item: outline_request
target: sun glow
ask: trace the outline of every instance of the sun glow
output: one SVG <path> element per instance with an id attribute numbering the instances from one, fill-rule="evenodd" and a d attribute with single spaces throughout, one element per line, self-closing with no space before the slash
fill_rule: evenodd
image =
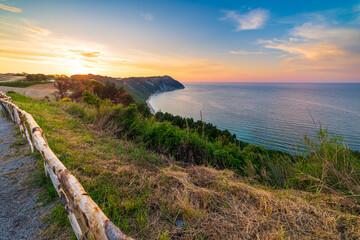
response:
<path id="1" fill-rule="evenodd" d="M 94 68 L 90 68 L 83 65 L 81 62 L 77 61 L 76 62 L 75 61 L 73 65 L 72 63 L 72 69 L 71 74 L 85 74 L 92 73 L 94 72 Z"/>

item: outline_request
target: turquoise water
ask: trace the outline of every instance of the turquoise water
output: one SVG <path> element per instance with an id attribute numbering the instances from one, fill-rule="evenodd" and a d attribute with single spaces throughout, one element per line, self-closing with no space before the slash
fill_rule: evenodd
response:
<path id="1" fill-rule="evenodd" d="M 168 112 L 177 115 L 200 119 L 200 110 L 206 122 L 214 124 L 221 129 L 227 129 L 241 140 L 249 143 L 262 145 L 268 148 L 281 150 L 289 152 L 295 152 L 295 144 L 302 145 L 301 139 L 306 135 L 313 136 L 316 128 L 320 125 L 328 127 L 330 133 L 344 136 L 350 148 L 354 150 L 360 150 L 360 84 L 309 84 L 287 83 L 185 83 L 185 89 L 162 93 L 152 96 L 150 103 L 156 111 Z"/>

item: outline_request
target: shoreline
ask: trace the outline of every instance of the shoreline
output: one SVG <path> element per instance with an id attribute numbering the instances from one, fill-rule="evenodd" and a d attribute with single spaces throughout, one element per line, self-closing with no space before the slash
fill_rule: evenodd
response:
<path id="1" fill-rule="evenodd" d="M 154 108 L 151 106 L 150 101 L 152 97 L 156 94 L 158 93 L 153 93 L 155 94 L 150 95 L 148 99 L 147 98 L 146 103 L 150 110 L 151 114 L 155 115 L 156 112 Z"/>
<path id="2" fill-rule="evenodd" d="M 150 103 L 151 98 L 155 95 L 162 93 L 173 91 L 184 89 L 185 88 L 180 88 L 182 89 L 176 89 L 168 90 L 158 91 L 150 95 L 148 99 L 146 101 L 147 106 L 149 107 L 150 111 L 154 116 L 156 112 L 155 110 Z"/>

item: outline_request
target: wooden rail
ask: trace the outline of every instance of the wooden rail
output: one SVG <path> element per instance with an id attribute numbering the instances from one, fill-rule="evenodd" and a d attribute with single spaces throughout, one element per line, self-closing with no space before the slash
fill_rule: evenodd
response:
<path id="1" fill-rule="evenodd" d="M 0 91 L 0 102 L 5 114 L 19 125 L 22 136 L 28 140 L 32 153 L 35 147 L 41 154 L 44 160 L 44 166 L 46 175 L 50 177 L 61 201 L 64 206 L 72 227 L 76 235 L 77 239 L 126 240 L 133 240 L 121 232 L 119 228 L 114 225 L 106 216 L 99 207 L 86 192 L 80 183 L 61 162 L 50 148 L 42 130 L 30 114 L 22 110 L 16 105 L 12 101 L 11 97 Z M 27 124 L 31 133 L 28 131 Z"/>

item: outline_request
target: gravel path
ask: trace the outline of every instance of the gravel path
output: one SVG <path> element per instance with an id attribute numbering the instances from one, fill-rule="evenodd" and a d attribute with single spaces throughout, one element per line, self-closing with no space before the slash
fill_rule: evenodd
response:
<path id="1" fill-rule="evenodd" d="M 19 131 L 17 126 L 3 117 L 0 112 L 0 240 L 15 239 L 40 239 L 40 231 L 46 227 L 42 221 L 41 218 L 50 211 L 50 206 L 43 206 L 37 200 L 40 189 L 35 186 L 31 179 L 34 172 L 35 160 L 32 156 L 27 154 L 29 151 L 29 147 L 26 143 L 26 140 L 18 137 L 17 133 Z"/>

